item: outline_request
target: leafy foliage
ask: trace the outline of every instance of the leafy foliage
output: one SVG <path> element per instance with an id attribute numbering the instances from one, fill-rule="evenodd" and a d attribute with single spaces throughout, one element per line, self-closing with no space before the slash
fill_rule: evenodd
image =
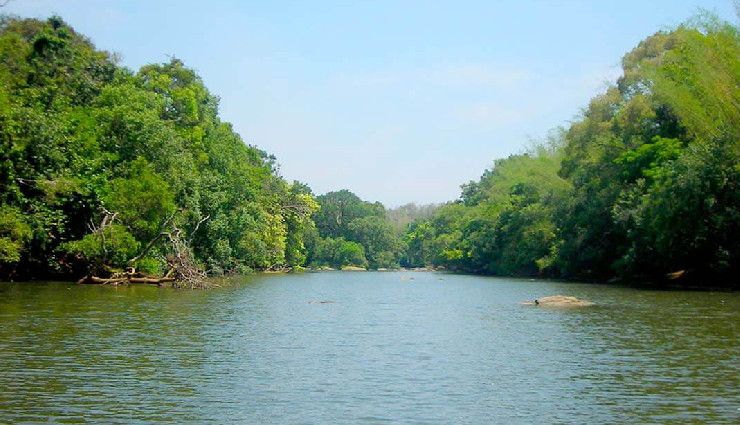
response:
<path id="1" fill-rule="evenodd" d="M 740 250 L 740 224 L 738 178 L 740 158 L 740 33 L 736 27 L 705 14 L 669 32 L 660 32 L 646 39 L 623 58 L 624 75 L 603 94 L 594 98 L 581 117 L 563 133 L 551 135 L 550 140 L 527 154 L 500 160 L 477 181 L 463 185 L 460 200 L 443 206 L 428 220 L 412 225 L 404 238 L 408 247 L 404 261 L 411 265 L 434 264 L 465 271 L 498 274 L 544 274 L 583 279 L 609 279 L 613 277 L 662 281 L 669 275 L 694 274 L 693 285 L 732 285 Z"/>
<path id="2" fill-rule="evenodd" d="M 56 16 L 45 21 L 0 17 L 0 277 L 64 276 L 78 272 L 70 258 L 87 265 L 102 261 L 111 267 L 124 267 L 134 260 L 146 270 L 160 270 L 170 252 L 161 235 L 174 228 L 184 257 L 213 273 L 308 265 L 339 267 L 349 265 L 373 268 L 439 266 L 459 271 L 505 275 L 540 275 L 603 280 L 615 277 L 659 281 L 670 275 L 704 276 L 692 283 L 699 285 L 733 284 L 740 251 L 740 30 L 706 13 L 677 28 L 650 36 L 622 58 L 623 76 L 602 94 L 593 98 L 579 119 L 525 152 L 496 161 L 478 180 L 462 185 L 460 199 L 440 206 L 404 206 L 388 212 L 382 204 L 366 202 L 346 189 L 315 197 L 302 182 L 287 183 L 278 175 L 275 157 L 247 144 L 218 115 L 219 99 L 209 92 L 198 75 L 178 60 L 144 66 L 137 73 L 117 65 L 115 56 L 100 50 Z M 101 215 L 118 221 L 91 234 Z"/>
<path id="3" fill-rule="evenodd" d="M 22 278 L 53 276 L 65 277 L 80 270 L 68 267 L 70 254 L 91 264 L 103 255 L 111 267 L 122 267 L 151 241 L 156 240 L 169 216 L 195 255 L 196 262 L 213 272 L 302 265 L 308 255 L 302 239 L 312 226 L 311 216 L 318 207 L 306 185 L 287 183 L 277 175 L 274 157 L 244 142 L 218 115 L 218 98 L 209 93 L 199 76 L 176 58 L 167 63 L 147 65 L 136 72 L 117 66 L 114 55 L 96 50 L 93 44 L 55 16 L 46 21 L 1 17 L 0 28 L 0 199 L 3 208 L 0 229 L 0 273 L 5 276 L 15 275 Z M 100 220 L 99 212 L 118 213 L 118 219 L 105 243 L 88 229 Z M 167 252 L 167 244 L 159 243 L 138 263 L 149 270 L 157 270 Z"/>
<path id="4" fill-rule="evenodd" d="M 80 240 L 65 243 L 60 246 L 61 250 L 71 254 L 76 254 L 81 256 L 86 262 L 93 262 L 105 259 L 108 265 L 120 268 L 125 267 L 129 259 L 134 257 L 140 248 L 140 243 L 126 229 L 124 225 L 114 224 L 105 228 L 102 232 L 87 234 Z"/>
<path id="5" fill-rule="evenodd" d="M 29 225 L 25 222 L 18 209 L 3 205 L 0 208 L 0 262 L 15 262 L 19 260 L 25 245 L 31 237 L 31 230 Z"/>
<path id="6" fill-rule="evenodd" d="M 557 175 L 560 161 L 560 152 L 543 149 L 537 152 L 511 156 L 507 159 L 496 161 L 493 168 L 485 171 L 480 181 L 464 185 L 460 201 L 445 205 L 437 211 L 432 219 L 414 224 L 404 238 L 408 246 L 405 264 L 415 267 L 430 265 L 444 266 L 449 269 L 480 273 L 511 275 L 539 273 L 538 261 L 549 255 L 555 236 L 554 214 L 556 207 L 570 191 L 570 185 Z"/>
<path id="7" fill-rule="evenodd" d="M 309 251 L 310 263 L 316 266 L 330 266 L 338 268 L 344 266 L 352 266 L 369 267 L 373 269 L 398 267 L 401 245 L 397 234 L 386 218 L 386 211 L 382 204 L 363 201 L 355 194 L 347 190 L 341 190 L 316 197 L 320 208 L 314 215 L 317 233 L 314 237 L 314 244 Z"/>

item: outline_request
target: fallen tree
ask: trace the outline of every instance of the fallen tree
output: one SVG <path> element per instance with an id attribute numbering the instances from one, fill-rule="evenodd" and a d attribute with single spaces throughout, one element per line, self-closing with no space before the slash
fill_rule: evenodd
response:
<path id="1" fill-rule="evenodd" d="M 100 240 L 100 252 L 87 275 L 78 280 L 78 284 L 89 284 L 112 285 L 142 283 L 160 285 L 169 284 L 175 288 L 200 289 L 207 289 L 213 286 L 207 279 L 207 273 L 198 266 L 194 259 L 191 247 L 192 238 L 202 224 L 208 220 L 211 216 L 206 216 L 198 222 L 188 238 L 184 237 L 185 232 L 173 224 L 173 220 L 179 211 L 174 212 L 164 220 L 157 235 L 136 255 L 127 261 L 126 272 L 111 272 L 112 268 L 109 263 L 109 247 L 113 233 L 112 228 L 118 214 L 102 208 L 102 219 L 98 225 L 90 224 L 90 233 Z M 162 248 L 166 254 L 165 259 L 167 266 L 167 271 L 163 277 L 151 276 L 136 271 L 136 263 L 145 258 L 158 243 L 163 243 Z"/>
<path id="2" fill-rule="evenodd" d="M 148 276 L 134 272 L 132 273 L 126 272 L 124 273 L 117 273 L 109 278 L 102 278 L 95 276 L 86 276 L 79 280 L 78 283 L 83 284 L 105 284 L 116 285 L 126 283 L 130 284 L 135 283 L 157 284 L 159 287 L 166 283 L 174 283 L 176 279 L 171 277 L 165 277 L 159 278 Z"/>

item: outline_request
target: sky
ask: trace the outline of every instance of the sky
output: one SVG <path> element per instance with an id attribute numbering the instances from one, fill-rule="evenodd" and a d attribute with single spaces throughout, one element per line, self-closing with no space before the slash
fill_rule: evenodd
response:
<path id="1" fill-rule="evenodd" d="M 732 0 L 637 0 L 403 1 L 378 0 L 374 1 L 100 0 L 11 0 L 0 12 L 41 19 L 57 13 L 77 31 L 89 37 L 98 48 L 119 53 L 122 65 L 137 70 L 145 64 L 166 62 L 175 56 L 197 71 L 211 93 L 220 97 L 220 119 L 231 122 L 244 141 L 277 156 L 283 178 L 305 182 L 318 194 L 347 188 L 365 200 L 383 202 L 388 208 L 412 202 L 420 204 L 445 202 L 459 198 L 461 184 L 477 179 L 497 159 L 521 152 L 535 140 L 544 139 L 550 130 L 574 122 L 592 97 L 601 93 L 621 75 L 620 58 L 653 32 L 673 28 L 705 8 L 734 23 L 738 20 Z"/>

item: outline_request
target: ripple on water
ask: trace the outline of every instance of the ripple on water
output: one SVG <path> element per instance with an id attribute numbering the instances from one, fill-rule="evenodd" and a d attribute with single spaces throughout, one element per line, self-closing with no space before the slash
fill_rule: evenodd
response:
<path id="1" fill-rule="evenodd" d="M 153 288 L 105 288 L 49 283 L 0 285 L 0 422 L 84 422 L 125 423 L 138 422 L 297 423 L 456 423 L 739 423 L 740 392 L 737 327 L 740 322 L 740 295 L 673 291 L 663 292 L 594 285 L 472 277 L 418 273 L 413 281 L 402 281 L 399 273 L 314 273 L 248 278 L 239 285 L 212 291 L 172 291 Z M 575 310 L 540 309 L 517 305 L 519 301 L 560 293 L 594 301 L 595 307 Z M 333 304 L 308 304 L 309 300 L 333 300 Z"/>

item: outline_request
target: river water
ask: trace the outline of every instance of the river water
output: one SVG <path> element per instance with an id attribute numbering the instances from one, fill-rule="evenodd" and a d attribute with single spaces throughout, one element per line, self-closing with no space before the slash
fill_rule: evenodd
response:
<path id="1" fill-rule="evenodd" d="M 209 291 L 181 291 L 145 286 L 83 286 L 66 283 L 0 283 L 0 423 L 148 423 L 152 422 L 282 424 L 455 424 L 740 423 L 740 293 L 645 290 L 614 286 L 480 277 L 424 272 L 326 272 L 288 275 L 258 275 L 241 278 L 231 286 Z M 571 295 L 593 301 L 596 306 L 567 309 L 520 305 L 520 301 L 556 294 Z"/>

